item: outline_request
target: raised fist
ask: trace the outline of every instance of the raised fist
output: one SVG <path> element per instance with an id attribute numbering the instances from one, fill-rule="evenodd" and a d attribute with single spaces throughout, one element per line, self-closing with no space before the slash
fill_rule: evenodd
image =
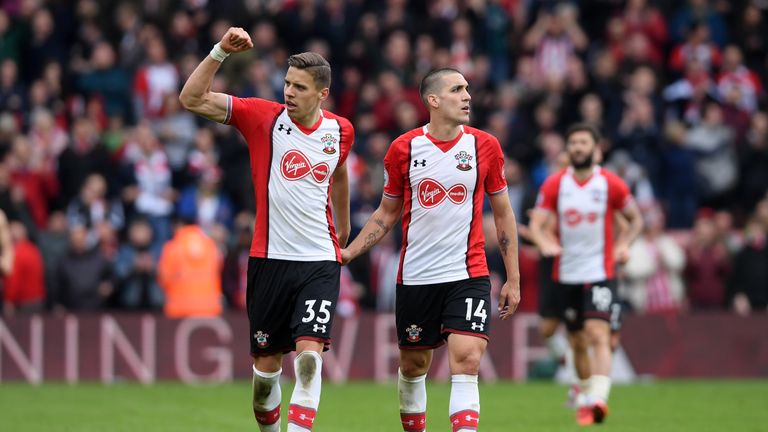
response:
<path id="1" fill-rule="evenodd" d="M 220 46 L 226 53 L 238 53 L 253 48 L 253 43 L 248 33 L 243 29 L 239 27 L 230 27 L 220 41 Z"/>

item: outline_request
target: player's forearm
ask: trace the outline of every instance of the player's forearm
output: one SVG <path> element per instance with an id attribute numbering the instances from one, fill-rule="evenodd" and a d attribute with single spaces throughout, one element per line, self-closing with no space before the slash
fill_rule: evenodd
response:
<path id="1" fill-rule="evenodd" d="M 351 260 L 365 253 L 381 240 L 391 229 L 396 221 L 399 215 L 395 215 L 385 212 L 379 207 L 369 219 L 361 231 L 347 249 L 351 255 Z"/>
<path id="2" fill-rule="evenodd" d="M 519 280 L 518 240 L 518 235 L 514 213 L 511 209 L 499 215 L 494 215 L 494 220 L 496 228 L 499 247 L 500 251 L 505 267 L 507 276 L 507 280 Z"/>
<path id="3" fill-rule="evenodd" d="M 350 219 L 350 208 L 349 187 L 348 182 L 344 181 L 339 182 L 334 182 L 331 194 L 331 196 L 338 238 L 341 247 L 345 246 L 351 230 Z"/>
<path id="4" fill-rule="evenodd" d="M 210 94 L 213 79 L 221 64 L 220 62 L 215 60 L 209 55 L 202 61 L 189 77 L 183 87 L 180 94 L 179 99 L 184 108 L 196 114 L 204 114 L 198 109 L 205 104 L 206 99 Z"/>

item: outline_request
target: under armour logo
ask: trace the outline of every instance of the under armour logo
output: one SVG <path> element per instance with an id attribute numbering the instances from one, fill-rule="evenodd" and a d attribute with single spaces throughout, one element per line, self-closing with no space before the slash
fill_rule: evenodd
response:
<path id="1" fill-rule="evenodd" d="M 484 331 L 484 324 L 480 323 L 474 323 L 474 321 L 471 325 L 472 330 Z"/>
<path id="2" fill-rule="evenodd" d="M 426 159 L 422 159 L 421 161 L 417 160 L 414 160 L 414 167 L 418 167 L 420 164 L 422 168 L 426 166 Z"/>
<path id="3" fill-rule="evenodd" d="M 286 134 L 289 135 L 291 134 L 292 129 L 293 128 L 289 127 L 286 128 L 284 124 L 280 123 L 278 130 L 279 131 L 285 131 Z"/>
<path id="4" fill-rule="evenodd" d="M 325 333 L 326 331 L 326 326 L 324 325 L 314 324 L 313 329 L 314 332 L 320 332 Z"/>

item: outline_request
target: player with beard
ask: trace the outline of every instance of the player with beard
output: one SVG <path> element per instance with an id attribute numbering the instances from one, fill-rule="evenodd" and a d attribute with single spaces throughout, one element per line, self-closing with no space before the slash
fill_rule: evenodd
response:
<path id="1" fill-rule="evenodd" d="M 598 130 L 589 124 L 574 124 L 566 133 L 566 148 L 570 161 L 570 166 L 549 177 L 541 187 L 529 227 L 531 238 L 545 257 L 555 257 L 552 275 L 557 291 L 549 300 L 559 316 L 566 324 L 572 346 L 580 349 L 579 340 L 593 352 L 588 365 L 580 364 L 592 374 L 582 384 L 582 392 L 576 399 L 577 423 L 584 425 L 603 422 L 608 413 L 607 403 L 611 385 L 610 372 L 612 359 L 611 340 L 611 322 L 615 322 L 619 313 L 614 267 L 616 263 L 626 263 L 630 244 L 642 230 L 642 219 L 638 208 L 625 182 L 617 176 L 596 164 L 597 145 L 600 139 Z M 627 220 L 626 227 L 614 238 L 614 216 L 617 211 Z"/>

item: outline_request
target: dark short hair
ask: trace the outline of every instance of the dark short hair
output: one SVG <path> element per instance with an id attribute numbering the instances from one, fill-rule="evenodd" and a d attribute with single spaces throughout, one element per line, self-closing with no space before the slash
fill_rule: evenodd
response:
<path id="1" fill-rule="evenodd" d="M 425 75 L 421 81 L 419 89 L 421 98 L 423 103 L 428 107 L 427 95 L 431 93 L 435 93 L 440 80 L 443 76 L 454 73 L 462 74 L 461 72 L 454 68 L 445 67 L 445 68 L 434 69 Z"/>
<path id="2" fill-rule="evenodd" d="M 312 52 L 305 52 L 293 55 L 289 57 L 288 62 L 289 67 L 293 67 L 299 69 L 304 70 L 310 74 L 319 89 L 329 88 L 331 84 L 331 67 L 327 60 L 319 54 Z"/>
<path id="3" fill-rule="evenodd" d="M 574 134 L 580 132 L 586 132 L 590 134 L 595 142 L 598 143 L 601 139 L 601 134 L 597 127 L 589 123 L 577 123 L 572 125 L 567 129 L 565 137 L 566 141 Z"/>

